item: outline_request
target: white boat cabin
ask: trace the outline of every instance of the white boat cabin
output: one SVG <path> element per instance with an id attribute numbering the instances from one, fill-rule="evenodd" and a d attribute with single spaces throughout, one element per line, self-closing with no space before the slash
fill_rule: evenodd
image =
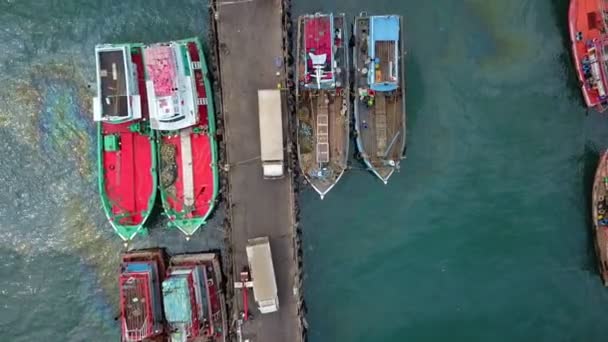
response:
<path id="1" fill-rule="evenodd" d="M 93 100 L 94 121 L 123 122 L 138 119 L 142 117 L 141 105 L 141 101 L 137 84 L 136 68 L 131 59 L 130 47 L 127 45 L 99 45 L 95 47 L 97 78 L 97 95 Z"/>
<path id="2" fill-rule="evenodd" d="M 158 44 L 146 47 L 144 51 L 144 62 L 147 76 L 146 85 L 151 128 L 158 130 L 177 130 L 196 125 L 199 121 L 197 92 L 193 70 L 193 63 L 185 45 L 173 42 L 168 44 Z"/>

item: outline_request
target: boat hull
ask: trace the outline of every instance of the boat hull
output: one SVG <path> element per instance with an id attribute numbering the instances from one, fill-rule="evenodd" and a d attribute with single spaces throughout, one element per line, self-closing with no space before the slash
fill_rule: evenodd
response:
<path id="1" fill-rule="evenodd" d="M 297 144 L 299 165 L 306 180 L 322 198 L 337 184 L 347 167 L 349 145 L 350 103 L 350 85 L 348 52 L 348 34 L 344 14 L 332 15 L 322 14 L 300 16 L 298 20 L 297 53 L 296 62 L 298 81 L 296 89 L 297 109 Z M 323 49 L 309 46 L 314 42 L 325 47 L 325 55 L 330 55 L 331 72 L 325 71 L 325 84 L 316 83 L 311 80 L 311 73 L 307 63 L 311 63 L 309 56 L 312 50 L 317 53 Z M 325 43 L 317 43 L 321 39 L 327 39 Z M 331 46 L 331 52 L 327 50 L 327 46 Z M 319 33 L 326 36 L 317 37 Z"/>
<path id="2" fill-rule="evenodd" d="M 598 269 L 603 281 L 604 285 L 608 287 L 608 203 L 607 199 L 608 193 L 608 151 L 605 151 L 601 157 L 598 165 L 594 180 L 592 195 L 592 218 L 594 226 L 595 240 L 595 247 L 598 265 Z"/>
<path id="3" fill-rule="evenodd" d="M 601 32 L 604 26 L 599 22 L 602 18 L 603 8 L 600 7 L 604 0 L 571 0 L 568 13 L 569 30 L 573 60 L 580 86 L 586 106 L 597 110 L 601 112 L 605 110 L 607 106 L 608 83 L 606 80 L 608 68 L 601 60 L 607 50 L 608 42 L 606 35 Z M 600 60 L 595 63 L 587 63 L 591 58 Z M 598 19 L 591 22 L 590 18 Z M 598 67 L 591 67 L 596 63 Z M 596 76 L 592 76 L 595 72 Z"/>
<path id="4" fill-rule="evenodd" d="M 156 170 L 156 160 L 157 154 L 154 134 L 149 128 L 147 120 L 147 110 L 144 81 L 143 61 L 141 51 L 141 45 L 131 44 L 132 60 L 136 67 L 140 92 L 142 113 L 142 119 L 119 123 L 99 122 L 97 130 L 98 140 L 98 182 L 103 208 L 110 223 L 118 235 L 125 241 L 131 240 L 139 233 L 145 232 L 144 225 L 152 210 L 155 202 L 157 185 Z"/>
<path id="5" fill-rule="evenodd" d="M 353 51 L 355 99 L 354 103 L 355 135 L 356 145 L 360 156 L 368 169 L 386 184 L 393 173 L 400 169 L 400 160 L 405 158 L 406 138 L 406 104 L 405 71 L 403 39 L 403 19 L 399 16 L 387 16 L 393 18 L 398 18 L 398 36 L 395 47 L 380 45 L 377 51 L 379 55 L 383 52 L 392 51 L 397 61 L 398 79 L 392 90 L 373 90 L 369 82 L 370 60 L 376 60 L 380 58 L 369 59 L 370 29 L 370 16 L 362 15 L 355 18 L 353 33 L 355 44 Z M 384 43 L 381 41 L 375 41 L 373 43 Z"/>
<path id="6" fill-rule="evenodd" d="M 192 62 L 200 62 L 200 68 L 191 68 L 195 75 L 196 89 L 199 101 L 197 108 L 200 117 L 197 125 L 177 131 L 158 131 L 158 153 L 160 180 L 160 191 L 164 210 L 170 221 L 170 225 L 181 230 L 188 238 L 204 225 L 214 209 L 219 189 L 219 180 L 217 142 L 215 137 L 216 131 L 213 98 L 207 67 L 200 42 L 196 38 L 177 41 L 186 47 Z"/>

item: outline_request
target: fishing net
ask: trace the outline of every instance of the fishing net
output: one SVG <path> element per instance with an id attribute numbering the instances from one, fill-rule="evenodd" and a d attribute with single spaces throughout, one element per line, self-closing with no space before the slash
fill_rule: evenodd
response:
<path id="1" fill-rule="evenodd" d="M 299 126 L 299 135 L 300 153 L 305 154 L 312 153 L 314 144 L 313 137 L 313 132 L 312 128 L 308 123 L 300 121 Z"/>
<path id="2" fill-rule="evenodd" d="M 161 144 L 160 151 L 161 167 L 160 174 L 160 178 L 161 186 L 168 191 L 171 186 L 175 183 L 177 176 L 176 151 L 176 146 L 169 144 Z"/>

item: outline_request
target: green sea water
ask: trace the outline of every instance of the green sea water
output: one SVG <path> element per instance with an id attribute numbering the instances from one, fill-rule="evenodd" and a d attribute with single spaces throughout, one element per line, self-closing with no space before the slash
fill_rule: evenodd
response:
<path id="1" fill-rule="evenodd" d="M 608 117 L 584 109 L 571 65 L 566 28 L 567 0 L 537 0 L 333 1 L 308 0 L 295 2 L 292 15 L 321 11 L 345 12 L 350 18 L 359 12 L 401 14 L 405 17 L 407 57 L 408 157 L 386 187 L 356 163 L 323 202 L 309 189 L 300 195 L 305 251 L 305 285 L 310 342 L 453 341 L 605 341 L 604 325 L 608 316 L 608 291 L 601 286 L 592 251 L 588 197 L 599 152 L 608 146 Z M 95 137 L 89 108 L 95 80 L 93 46 L 105 42 L 153 42 L 207 34 L 207 3 L 195 0 L 61 1 L 6 0 L 0 3 L 0 256 L 0 341 L 113 341 L 118 340 L 116 272 L 121 245 L 104 218 L 96 189 Z M 178 235 L 159 229 L 167 222 L 157 217 L 150 237 L 136 241 L 136 247 L 163 244 L 175 251 L 218 246 L 222 233 L 213 225 L 197 240 L 186 244 Z"/>

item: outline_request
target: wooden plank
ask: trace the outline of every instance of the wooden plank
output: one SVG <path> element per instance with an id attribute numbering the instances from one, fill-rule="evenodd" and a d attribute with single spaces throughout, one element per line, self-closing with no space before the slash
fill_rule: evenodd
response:
<path id="1" fill-rule="evenodd" d="M 375 111 L 375 117 L 376 139 L 376 155 L 379 157 L 383 157 L 386 149 L 387 139 L 387 129 L 386 106 L 385 99 L 384 95 L 376 96 Z"/>
<path id="2" fill-rule="evenodd" d="M 192 131 L 191 128 L 187 128 L 180 131 L 181 157 L 182 174 L 182 178 L 184 202 L 184 206 L 190 207 L 194 205 L 194 195 L 193 172 L 193 167 L 191 143 L 191 135 Z"/>
<path id="3" fill-rule="evenodd" d="M 316 155 L 317 163 L 329 163 L 329 121 L 327 103 L 326 98 L 327 94 L 324 94 L 323 98 L 317 101 L 318 112 L 316 120 Z"/>

